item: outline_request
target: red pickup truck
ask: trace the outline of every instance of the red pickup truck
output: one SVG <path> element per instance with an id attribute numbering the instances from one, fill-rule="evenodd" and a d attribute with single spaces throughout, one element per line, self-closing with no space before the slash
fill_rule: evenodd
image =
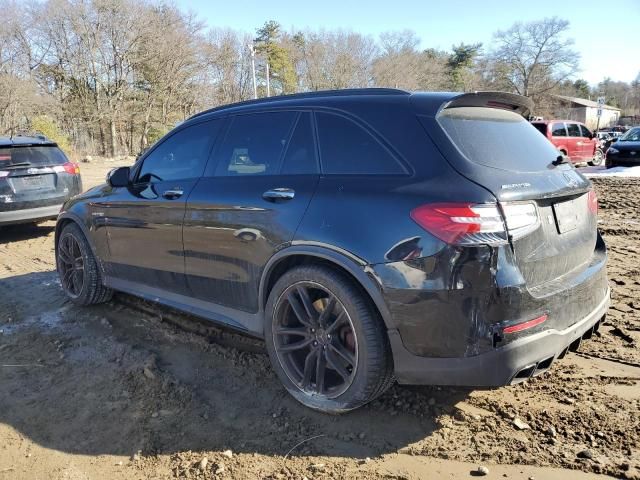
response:
<path id="1" fill-rule="evenodd" d="M 533 126 L 549 139 L 572 163 L 582 163 L 587 162 L 591 165 L 601 165 L 604 161 L 604 152 L 599 148 L 599 144 L 593 133 L 583 124 L 579 122 L 567 120 L 546 120 L 531 122 Z"/>

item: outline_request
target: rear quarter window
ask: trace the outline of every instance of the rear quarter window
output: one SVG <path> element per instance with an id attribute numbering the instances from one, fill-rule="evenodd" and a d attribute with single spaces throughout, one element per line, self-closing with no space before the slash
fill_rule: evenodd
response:
<path id="1" fill-rule="evenodd" d="M 325 113 L 316 113 L 322 170 L 326 174 L 350 175 L 354 174 L 371 175 L 401 175 L 408 173 L 391 152 L 366 130 L 351 120 L 340 115 Z"/>
<path id="2" fill-rule="evenodd" d="M 530 172 L 546 170 L 551 162 L 557 158 L 558 152 L 551 142 L 537 131 L 535 127 L 520 115 L 513 112 L 497 109 L 481 107 L 458 107 L 443 110 L 436 119 L 452 142 L 470 162 L 499 169 L 522 172 Z"/>

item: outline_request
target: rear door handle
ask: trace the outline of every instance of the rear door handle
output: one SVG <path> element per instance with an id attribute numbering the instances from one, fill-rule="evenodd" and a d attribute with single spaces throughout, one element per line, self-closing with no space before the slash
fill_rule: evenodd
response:
<path id="1" fill-rule="evenodd" d="M 182 196 L 184 192 L 180 189 L 170 189 L 162 193 L 162 196 L 166 199 L 167 199 L 171 200 L 176 199 Z"/>
<path id="2" fill-rule="evenodd" d="M 274 188 L 267 191 L 263 193 L 263 197 L 265 200 L 273 202 L 285 200 L 289 200 L 293 199 L 295 195 L 295 191 L 291 189 L 287 188 Z"/>

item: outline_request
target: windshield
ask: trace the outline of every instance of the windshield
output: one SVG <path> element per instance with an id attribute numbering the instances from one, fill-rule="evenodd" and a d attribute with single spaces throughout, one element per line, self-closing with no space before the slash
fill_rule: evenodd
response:
<path id="1" fill-rule="evenodd" d="M 630 130 L 623 135 L 617 140 L 619 141 L 640 141 L 640 127 L 637 127 Z"/>
<path id="2" fill-rule="evenodd" d="M 0 171 L 4 168 L 16 165 L 33 166 L 51 166 L 64 164 L 67 160 L 63 152 L 57 146 L 13 146 L 11 147 L 0 147 Z"/>
<path id="3" fill-rule="evenodd" d="M 457 107 L 443 110 L 437 120 L 453 142 L 467 159 L 475 163 L 499 169 L 523 172 L 545 171 L 560 154 L 553 144 L 522 116 L 512 112 L 498 109 L 481 107 Z"/>

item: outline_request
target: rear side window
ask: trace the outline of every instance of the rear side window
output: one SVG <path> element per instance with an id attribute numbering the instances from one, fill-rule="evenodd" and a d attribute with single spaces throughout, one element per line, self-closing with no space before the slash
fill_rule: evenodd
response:
<path id="1" fill-rule="evenodd" d="M 489 167 L 522 172 L 540 171 L 546 169 L 551 162 L 557 158 L 558 152 L 551 142 L 543 136 L 523 117 L 513 112 L 498 109 L 479 107 L 458 107 L 443 110 L 437 117 L 438 122 L 447 134 L 452 142 L 469 161 Z"/>
<path id="2" fill-rule="evenodd" d="M 52 146 L 15 146 L 7 148 L 0 147 L 0 170 L 4 167 L 8 167 L 13 165 L 22 164 L 27 167 L 32 166 L 36 167 L 62 165 L 68 161 L 65 155 L 58 147 Z"/>
<path id="3" fill-rule="evenodd" d="M 283 162 L 282 168 L 280 173 L 284 175 L 318 174 L 319 170 L 313 130 L 311 119 L 311 114 L 306 112 L 300 114 L 292 136 L 287 147 Z"/>
<path id="4" fill-rule="evenodd" d="M 407 172 L 391 153 L 368 132 L 352 121 L 342 116 L 324 113 L 316 113 L 323 173 L 328 174 L 366 174 L 389 175 L 406 174 Z"/>
<path id="5" fill-rule="evenodd" d="M 201 177 L 209 155 L 210 147 L 220 127 L 220 120 L 213 120 L 184 128 L 165 139 L 145 157 L 139 172 L 137 181 L 141 183 L 157 183 L 163 181 L 183 180 Z"/>
<path id="6" fill-rule="evenodd" d="M 257 113 L 233 117 L 225 138 L 217 152 L 217 164 L 215 175 L 222 176 L 273 175 L 278 173 L 281 159 L 289 138 L 294 123 L 298 116 L 298 112 L 288 111 L 284 112 L 275 112 Z"/>
<path id="7" fill-rule="evenodd" d="M 552 136 L 557 137 L 566 137 L 567 135 L 566 129 L 564 123 L 554 123 L 552 127 Z"/>
<path id="8" fill-rule="evenodd" d="M 582 135 L 580 131 L 579 125 L 574 123 L 566 123 L 568 135 L 570 137 L 581 137 Z"/>

